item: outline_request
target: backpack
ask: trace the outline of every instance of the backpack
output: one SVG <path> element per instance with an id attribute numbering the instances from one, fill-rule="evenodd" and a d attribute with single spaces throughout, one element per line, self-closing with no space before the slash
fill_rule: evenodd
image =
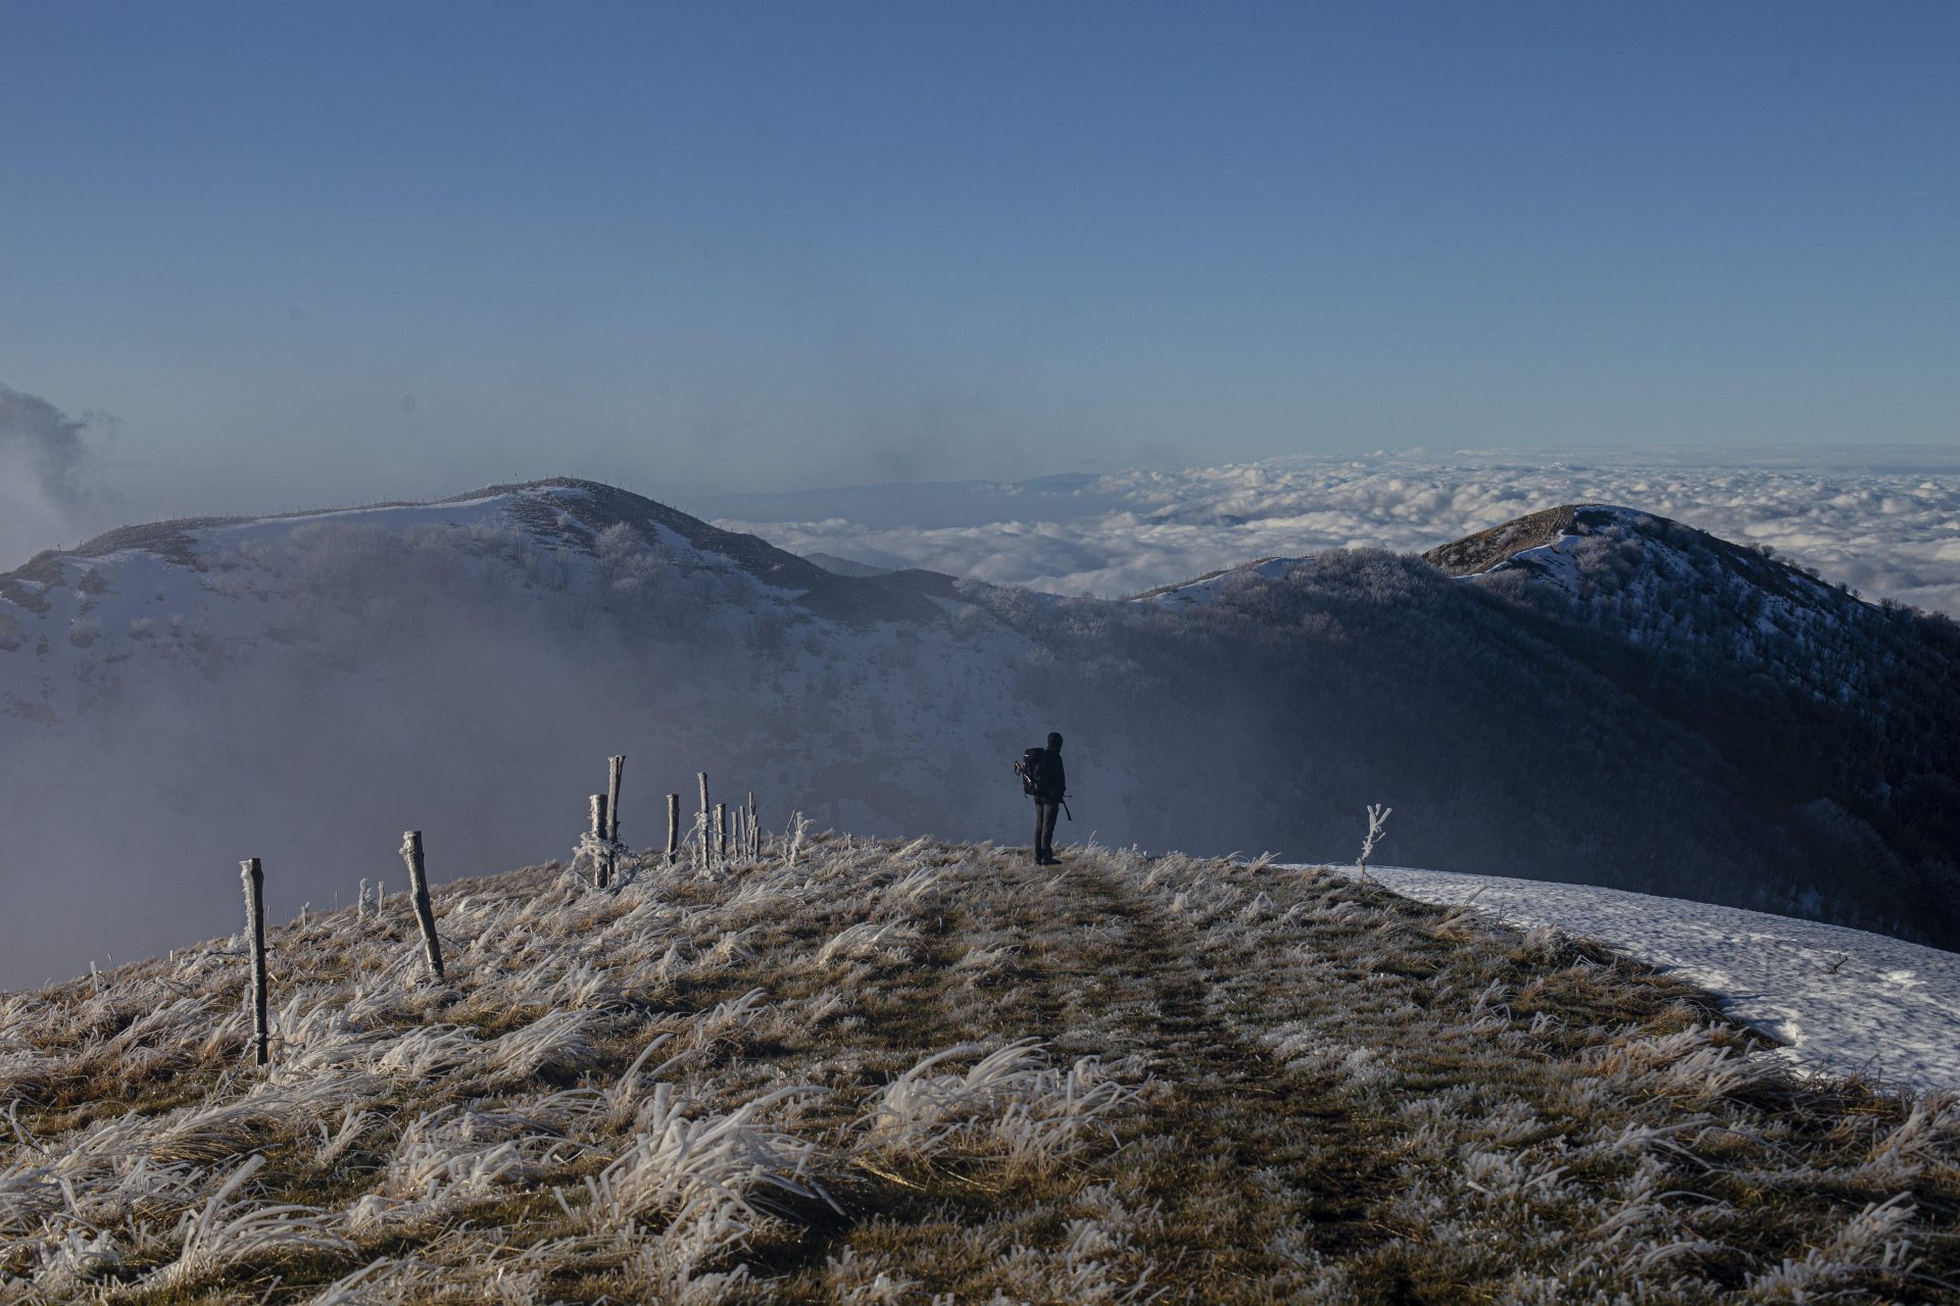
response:
<path id="1" fill-rule="evenodd" d="M 1046 748 L 1037 746 L 1025 750 L 1020 761 L 1014 764 L 1014 772 L 1020 776 L 1024 795 L 1034 796 L 1041 792 L 1047 777 L 1049 755 Z"/>

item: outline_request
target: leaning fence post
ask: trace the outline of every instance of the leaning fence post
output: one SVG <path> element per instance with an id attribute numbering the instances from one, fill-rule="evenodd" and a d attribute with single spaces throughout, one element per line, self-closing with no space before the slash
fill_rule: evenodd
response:
<path id="1" fill-rule="evenodd" d="M 253 1010 L 255 1064 L 263 1066 L 269 1063 L 269 1045 L 267 975 L 263 898 L 263 874 L 260 859 L 250 858 L 241 861 L 241 874 L 246 900 L 248 945 L 251 951 L 250 999 Z"/>
<path id="2" fill-rule="evenodd" d="M 439 982 L 444 979 L 444 971 L 426 878 L 421 831 L 406 831 L 400 852 L 406 862 L 410 880 L 413 905 L 424 944 L 427 964 L 432 978 Z"/>
<path id="3" fill-rule="evenodd" d="M 625 755 L 609 757 L 609 776 L 607 796 L 608 823 L 604 834 L 609 842 L 618 842 L 620 821 L 619 802 Z"/>
<path id="4" fill-rule="evenodd" d="M 702 865 L 705 867 L 713 863 L 712 833 L 710 823 L 712 815 L 710 803 L 708 772 L 698 773 L 700 804 L 700 819 L 701 835 L 700 848 Z"/>
<path id="5" fill-rule="evenodd" d="M 679 845 L 680 794 L 670 792 L 667 796 L 667 823 L 666 862 L 671 865 L 677 860 Z"/>

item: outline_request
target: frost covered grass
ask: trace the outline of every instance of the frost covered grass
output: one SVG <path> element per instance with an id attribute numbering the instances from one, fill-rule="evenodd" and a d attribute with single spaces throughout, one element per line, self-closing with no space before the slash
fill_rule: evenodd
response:
<path id="1" fill-rule="evenodd" d="M 1055 869 L 991 846 L 882 842 L 800 833 L 732 866 L 627 864 L 613 893 L 552 865 L 437 890 L 448 983 L 423 979 L 408 905 L 312 916 L 272 932 L 276 1016 L 270 1072 L 247 1067 L 241 949 L 228 939 L 0 1002 L 0 1302 L 892 1302 L 1933 1301 L 1960 1291 L 1960 1100 L 1881 1093 L 1856 1081 L 1798 1079 L 1696 990 L 1546 930 L 1524 935 L 1322 871 L 1077 848 Z"/>

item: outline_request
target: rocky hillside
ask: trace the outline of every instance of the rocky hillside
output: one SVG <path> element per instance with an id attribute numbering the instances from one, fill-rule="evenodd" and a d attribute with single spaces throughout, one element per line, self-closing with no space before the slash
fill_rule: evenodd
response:
<path id="1" fill-rule="evenodd" d="M 272 1065 L 247 1065 L 241 940 L 222 939 L 0 1002 L 0 1096 L 12 1103 L 0 1152 L 0 1301 L 204 1303 L 883 1302 L 1407 1302 L 1608 1300 L 1631 1291 L 1661 1301 L 1946 1300 L 1960 1271 L 1960 1121 L 1946 1099 L 1904 1100 L 1853 1082 L 1795 1081 L 1692 989 L 1546 931 L 1525 937 L 1325 871 L 1077 847 L 1053 870 L 992 846 L 834 838 L 771 840 L 752 861 L 635 859 L 615 892 L 553 865 L 445 886 L 435 895 L 447 980 L 428 979 L 406 902 L 307 914 L 272 932 Z"/>

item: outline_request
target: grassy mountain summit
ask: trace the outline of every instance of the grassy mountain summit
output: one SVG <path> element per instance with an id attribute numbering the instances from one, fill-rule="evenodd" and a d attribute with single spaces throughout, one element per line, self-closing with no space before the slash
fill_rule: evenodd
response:
<path id="1" fill-rule="evenodd" d="M 276 1038 L 269 1072 L 243 1065 L 242 956 L 229 939 L 3 1001 L 11 1139 L 0 1148 L 0 1300 L 11 1302 L 1124 1302 L 1340 1302 L 1800 1300 L 1828 1294 L 1931 1302 L 1960 1274 L 1960 1119 L 1944 1097 L 1910 1101 L 1852 1082 L 1796 1081 L 1695 991 L 1588 946 L 1423 906 L 1327 871 L 1078 847 L 1057 871 L 993 846 L 825 837 L 769 841 L 759 858 L 717 865 L 641 858 L 614 893 L 554 865 L 446 885 L 436 896 L 449 980 L 425 981 L 406 905 L 307 915 L 272 933 Z"/>

